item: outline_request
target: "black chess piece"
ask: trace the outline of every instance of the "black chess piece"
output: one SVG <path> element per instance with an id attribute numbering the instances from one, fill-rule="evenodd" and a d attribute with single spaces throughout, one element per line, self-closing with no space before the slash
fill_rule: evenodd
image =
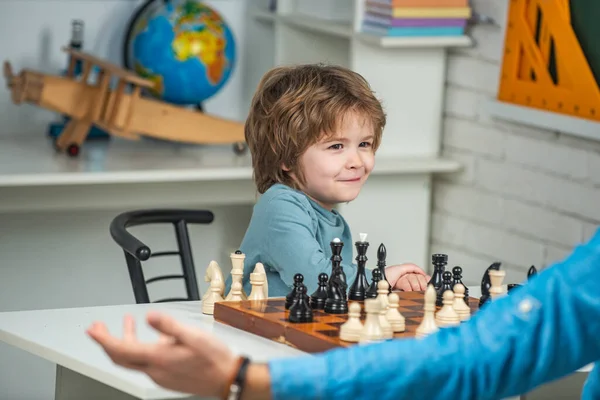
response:
<path id="1" fill-rule="evenodd" d="M 366 292 L 369 284 L 366 275 L 366 263 L 368 259 L 366 255 L 369 244 L 369 242 L 358 241 L 354 243 L 357 250 L 357 255 L 355 259 L 357 262 L 357 272 L 354 281 L 349 289 L 348 296 L 349 300 L 361 301 L 365 299 Z"/>
<path id="2" fill-rule="evenodd" d="M 483 275 L 481 283 L 481 295 L 479 303 L 480 309 L 486 302 L 490 300 L 490 293 L 489 291 L 491 287 L 491 281 L 488 272 L 493 269 L 494 270 L 499 270 L 501 263 L 499 262 L 495 262 L 488 267 Z"/>
<path id="3" fill-rule="evenodd" d="M 324 311 L 331 314 L 344 314 L 348 312 L 348 301 L 346 296 L 344 296 L 344 292 L 345 282 L 342 281 L 339 275 L 336 275 L 332 280 L 330 279 L 328 288 L 327 293 L 327 298 L 325 302 Z"/>
<path id="4" fill-rule="evenodd" d="M 432 262 L 434 266 L 434 271 L 428 285 L 433 285 L 437 292 L 441 287 L 443 282 L 443 274 L 445 271 L 445 266 L 447 265 L 448 257 L 446 254 L 438 254 L 432 254 Z"/>
<path id="5" fill-rule="evenodd" d="M 386 248 L 383 243 L 381 243 L 378 249 L 377 254 L 377 267 L 381 272 L 381 279 L 385 279 L 387 281 L 388 285 L 388 293 L 391 293 L 392 289 L 392 288 L 387 279 L 385 272 L 386 261 L 387 253 Z"/>
<path id="6" fill-rule="evenodd" d="M 538 272 L 535 266 L 533 264 L 529 269 L 527 275 L 527 279 L 529 279 L 536 275 L 537 275 Z"/>
<path id="7" fill-rule="evenodd" d="M 454 285 L 459 284 L 459 283 L 463 285 L 465 289 L 464 298 L 465 304 L 469 305 L 468 299 L 469 297 L 469 292 L 468 288 L 462 281 L 462 268 L 459 266 L 455 266 L 452 270 L 453 277 L 452 290 L 454 290 Z"/>
<path id="8" fill-rule="evenodd" d="M 285 305 L 285 309 L 289 310 L 295 300 L 296 295 L 296 291 L 301 284 L 303 284 L 303 282 L 304 278 L 302 274 L 298 273 L 294 275 L 294 284 L 292 290 L 290 291 L 286 297 Z"/>
<path id="9" fill-rule="evenodd" d="M 375 267 L 372 271 L 372 281 L 369 287 L 366 292 L 366 298 L 376 298 L 378 295 L 377 291 L 378 289 L 378 282 L 382 279 L 381 270 Z"/>
<path id="10" fill-rule="evenodd" d="M 347 279 L 345 273 L 341 264 L 342 259 L 341 254 L 342 249 L 344 245 L 340 240 L 336 238 L 330 244 L 332 252 L 331 261 L 332 266 L 332 270 L 331 274 L 329 278 L 329 284 L 330 286 L 333 280 L 338 281 L 339 289 L 341 291 L 344 301 L 347 301 L 347 288 L 348 290 Z"/>
<path id="11" fill-rule="evenodd" d="M 443 293 L 447 290 L 453 291 L 452 290 L 452 273 L 449 271 L 445 271 L 442 276 L 442 284 L 439 289 L 440 290 L 436 290 L 437 297 L 436 298 L 436 306 L 443 306 Z"/>
<path id="12" fill-rule="evenodd" d="M 309 303 L 309 296 L 305 293 L 307 293 L 307 289 L 304 284 L 300 284 L 296 291 L 296 298 L 293 304 L 289 310 L 289 321 L 293 323 L 312 322 L 313 318 L 313 311 Z"/>
<path id="13" fill-rule="evenodd" d="M 325 303 L 327 298 L 328 278 L 330 277 L 325 273 L 321 273 L 318 277 L 318 287 L 315 291 L 311 296 L 310 301 L 310 305 L 313 310 L 317 309 L 321 310 L 324 309 Z"/>

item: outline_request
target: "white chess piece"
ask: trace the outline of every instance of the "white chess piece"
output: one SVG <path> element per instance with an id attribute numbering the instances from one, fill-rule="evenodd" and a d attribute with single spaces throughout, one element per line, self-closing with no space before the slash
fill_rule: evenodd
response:
<path id="1" fill-rule="evenodd" d="M 359 303 L 355 302 L 351 302 L 349 306 L 348 316 L 349 316 L 348 320 L 340 326 L 340 340 L 350 342 L 359 342 L 361 333 L 364 327 L 360 319 L 361 307 Z"/>
<path id="2" fill-rule="evenodd" d="M 436 292 L 434 287 L 430 284 L 425 292 L 424 299 L 424 313 L 423 318 L 421 324 L 417 327 L 415 335 L 418 338 L 422 338 L 430 334 L 435 332 L 439 329 L 436 323 L 435 318 L 435 314 Z"/>
<path id="3" fill-rule="evenodd" d="M 238 282 L 242 285 L 244 266 L 245 254 L 240 252 L 241 253 L 231 253 L 230 256 L 232 267 L 231 273 L 232 283 L 229 294 L 226 296 L 225 300 L 230 300 L 232 292 L 231 288 L 233 288 L 234 283 Z M 244 290 L 243 285 L 241 287 L 241 295 L 243 300 L 247 300 L 247 295 Z"/>
<path id="4" fill-rule="evenodd" d="M 260 273 L 262 273 L 264 276 L 263 290 L 265 299 L 266 298 L 268 298 L 268 281 L 266 273 L 264 266 L 260 261 L 255 264 L 255 268 L 253 272 Z"/>
<path id="5" fill-rule="evenodd" d="M 389 304 L 387 312 L 387 318 L 392 327 L 393 332 L 405 332 L 405 319 L 403 315 L 399 311 L 399 294 L 393 292 L 388 295 L 388 302 Z"/>
<path id="6" fill-rule="evenodd" d="M 247 299 L 250 300 L 263 300 L 267 298 L 264 295 L 263 287 L 265 275 L 259 272 L 254 272 L 250 274 L 250 282 L 252 286 L 251 292 Z"/>
<path id="7" fill-rule="evenodd" d="M 219 265 L 216 261 L 212 260 L 209 264 L 205 272 L 204 280 L 209 283 L 209 289 L 213 281 L 216 281 L 218 286 L 220 289 L 219 295 L 224 297 L 225 283 L 224 277 L 221 269 Z M 210 295 L 210 289 L 202 297 L 202 301 Z"/>
<path id="8" fill-rule="evenodd" d="M 214 311 L 214 303 L 224 300 L 220 292 L 221 288 L 220 284 L 218 280 L 212 280 L 210 286 L 208 293 L 207 291 L 207 296 L 204 297 L 202 301 L 202 313 L 204 314 L 213 315 Z"/>
<path id="9" fill-rule="evenodd" d="M 227 301 L 241 301 L 245 299 L 242 296 L 242 284 L 239 282 L 234 282 L 232 285 L 228 299 L 224 299 Z"/>
<path id="10" fill-rule="evenodd" d="M 380 324 L 380 319 L 379 317 L 381 309 L 381 302 L 375 298 L 369 298 L 364 300 L 366 314 L 366 318 L 363 329 L 360 334 L 359 343 L 363 344 L 382 341 L 384 340 L 384 333 Z"/>
<path id="11" fill-rule="evenodd" d="M 470 307 L 466 304 L 464 299 L 465 293 L 465 286 L 459 283 L 454 286 L 454 298 L 453 307 L 456 312 L 459 316 L 461 321 L 469 320 L 471 313 Z"/>
<path id="12" fill-rule="evenodd" d="M 389 283 L 384 279 L 383 279 L 378 282 L 377 287 L 377 299 L 381 301 L 383 307 L 386 313 L 389 305 L 388 297 L 389 291 Z"/>
<path id="13" fill-rule="evenodd" d="M 446 290 L 443 294 L 443 306 L 436 314 L 435 320 L 438 327 L 446 327 L 460 324 L 460 319 L 459 314 L 455 311 L 453 307 L 454 299 L 454 293 L 450 290 Z"/>
<path id="14" fill-rule="evenodd" d="M 498 270 L 490 269 L 488 272 L 490 279 L 491 286 L 489 290 L 491 301 L 506 294 L 506 291 L 503 285 L 503 281 L 507 272 L 503 270 Z"/>

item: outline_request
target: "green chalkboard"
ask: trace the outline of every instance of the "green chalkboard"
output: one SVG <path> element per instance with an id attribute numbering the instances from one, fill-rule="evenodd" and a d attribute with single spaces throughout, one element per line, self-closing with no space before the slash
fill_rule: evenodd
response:
<path id="1" fill-rule="evenodd" d="M 600 0 L 570 0 L 571 22 L 573 29 L 577 37 L 581 47 L 589 63 L 597 84 L 600 86 Z"/>

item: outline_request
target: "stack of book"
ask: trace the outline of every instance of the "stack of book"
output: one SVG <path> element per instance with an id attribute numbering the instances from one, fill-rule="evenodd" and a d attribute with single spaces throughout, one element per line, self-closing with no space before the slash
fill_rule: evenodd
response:
<path id="1" fill-rule="evenodd" d="M 365 0 L 365 12 L 362 27 L 363 32 L 386 36 L 458 36 L 463 35 L 467 21 L 471 16 L 471 10 L 467 0 Z"/>

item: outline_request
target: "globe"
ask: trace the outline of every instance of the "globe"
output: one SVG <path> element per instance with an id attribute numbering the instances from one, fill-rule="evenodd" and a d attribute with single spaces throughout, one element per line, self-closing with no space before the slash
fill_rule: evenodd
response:
<path id="1" fill-rule="evenodd" d="M 155 89 L 149 90 L 151 94 L 165 101 L 180 105 L 199 104 L 217 93 L 228 81 L 234 68 L 236 57 L 236 49 L 234 37 L 231 30 L 220 14 L 203 2 L 195 0 L 157 0 L 147 2 L 134 21 L 127 45 L 129 64 L 137 74 L 156 83 Z"/>

